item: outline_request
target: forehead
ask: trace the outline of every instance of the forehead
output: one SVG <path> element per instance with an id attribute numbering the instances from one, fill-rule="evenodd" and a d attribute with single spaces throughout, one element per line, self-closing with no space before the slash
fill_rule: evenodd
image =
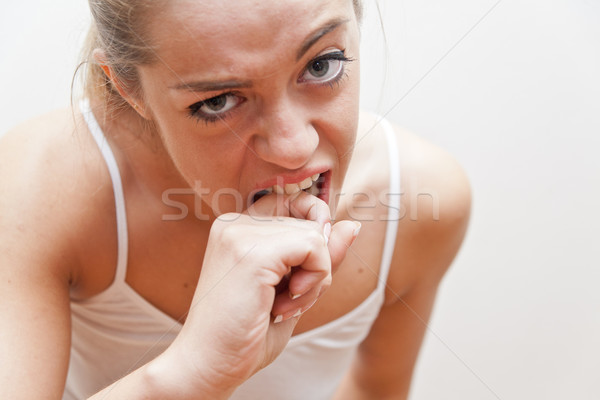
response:
<path id="1" fill-rule="evenodd" d="M 168 6 L 154 16 L 150 23 L 150 40 L 155 48 L 160 62 L 170 64 L 168 69 L 180 75 L 192 72 L 196 73 L 224 68 L 232 74 L 255 61 L 276 57 L 294 57 L 307 37 L 322 26 L 335 19 L 355 21 L 352 0 L 262 0 L 258 1 L 244 0 L 218 1 L 210 0 L 176 0 L 167 2 Z"/>

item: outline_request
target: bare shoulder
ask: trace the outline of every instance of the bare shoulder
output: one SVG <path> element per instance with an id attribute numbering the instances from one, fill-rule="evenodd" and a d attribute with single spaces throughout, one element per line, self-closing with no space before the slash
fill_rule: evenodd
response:
<path id="1" fill-rule="evenodd" d="M 394 301 L 397 297 L 418 286 L 436 287 L 453 260 L 463 241 L 468 225 L 471 207 L 471 188 L 467 175 L 456 159 L 445 150 L 400 127 L 395 126 L 400 162 L 402 189 L 400 218 L 396 243 L 388 284 L 394 293 L 387 293 L 388 303 Z"/>
<path id="2" fill-rule="evenodd" d="M 413 369 L 422 343 L 427 321 L 431 313 L 439 283 L 457 253 L 466 232 L 470 213 L 471 197 L 470 185 L 465 173 L 459 164 L 450 154 L 429 142 L 397 126 L 392 127 L 398 148 L 388 146 L 384 129 L 375 117 L 366 115 L 361 118 L 354 171 L 368 170 L 370 174 L 380 174 L 373 180 L 362 179 L 358 191 L 367 186 L 371 191 L 393 194 L 389 192 L 390 179 L 389 154 L 397 155 L 399 162 L 401 190 L 397 234 L 386 287 L 385 301 L 368 335 L 361 344 L 352 369 L 354 380 L 364 392 L 378 398 L 407 398 Z M 375 219 L 365 238 L 362 231 L 354 245 L 361 240 L 367 245 L 362 248 L 381 248 L 388 221 Z M 386 212 L 380 209 L 375 211 L 377 216 Z M 395 206 L 388 202 L 385 208 L 390 209 Z"/>
<path id="3" fill-rule="evenodd" d="M 97 187 L 99 175 L 94 173 L 94 160 L 84 132 L 79 129 L 70 111 L 64 110 L 51 113 L 25 123 L 0 138 L 0 266 L 0 292 L 6 301 L 0 302 L 0 352 L 6 362 L 0 365 L 0 381 L 13 383 L 0 387 L 0 398 L 59 398 L 63 392 L 69 361 L 70 333 L 70 312 L 69 301 L 73 285 L 77 283 L 81 255 L 92 247 L 88 246 L 85 239 L 101 233 L 100 224 L 92 222 L 96 214 L 91 210 L 101 201 L 103 194 Z M 93 251 L 88 256 L 95 258 Z"/>
<path id="4" fill-rule="evenodd" d="M 23 268 L 26 264 L 33 269 L 54 268 L 55 273 L 64 275 L 64 279 L 70 282 L 76 281 L 77 267 L 83 249 L 87 248 L 84 238 L 92 236 L 91 232 L 100 226 L 94 224 L 98 211 L 111 206 L 110 180 L 85 125 L 81 124 L 80 118 L 67 109 L 52 112 L 29 121 L 0 137 L 0 181 L 3 187 L 0 196 L 0 239 L 1 253 L 8 254 Z"/>
<path id="5" fill-rule="evenodd" d="M 441 148 L 407 130 L 392 124 L 397 144 L 397 153 L 399 161 L 401 189 L 400 200 L 400 217 L 395 248 L 388 280 L 388 290 L 385 303 L 391 303 L 417 285 L 436 285 L 451 263 L 463 240 L 469 220 L 471 204 L 471 191 L 468 179 L 463 169 L 453 156 Z M 389 166 L 388 162 L 390 150 L 382 124 L 378 123 L 379 117 L 364 112 L 361 117 L 355 155 L 350 172 L 354 187 L 352 192 L 387 193 L 389 185 Z M 385 206 L 376 210 L 376 216 L 387 216 L 390 201 L 379 195 L 376 204 Z M 378 231 L 385 231 L 386 218 L 377 218 Z"/>

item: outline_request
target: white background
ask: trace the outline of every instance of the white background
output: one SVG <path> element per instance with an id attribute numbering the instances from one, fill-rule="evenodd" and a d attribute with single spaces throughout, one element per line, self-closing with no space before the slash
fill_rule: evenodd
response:
<path id="1" fill-rule="evenodd" d="M 600 0 L 456 0 L 380 0 L 387 41 L 386 52 L 373 0 L 369 0 L 363 34 L 363 106 L 387 117 L 452 152 L 464 166 L 473 184 L 474 202 L 471 224 L 465 244 L 443 283 L 417 368 L 411 399 L 600 399 L 600 210 Z M 71 0 L 4 2 L 0 10 L 0 133 L 31 116 L 68 104 L 71 80 L 88 17 L 87 2 Z"/>

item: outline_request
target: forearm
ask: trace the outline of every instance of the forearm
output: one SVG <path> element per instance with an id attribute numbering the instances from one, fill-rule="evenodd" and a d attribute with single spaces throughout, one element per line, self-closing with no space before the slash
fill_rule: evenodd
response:
<path id="1" fill-rule="evenodd" d="M 127 375 L 91 397 L 90 400 L 128 399 L 133 400 L 141 399 L 148 400 L 156 399 L 191 400 L 216 399 L 214 400 L 227 399 L 232 394 L 235 388 L 213 382 L 209 383 L 207 378 L 203 380 L 196 374 L 193 385 L 186 385 L 184 381 L 190 381 L 180 377 L 176 368 L 172 368 L 163 357 L 159 356 L 158 358 Z"/>
<path id="2" fill-rule="evenodd" d="M 437 284 L 425 284 L 404 294 L 401 300 L 383 306 L 368 336 L 360 345 L 350 368 L 337 391 L 335 399 L 408 399 L 415 364 L 417 360 L 433 305 Z"/>
<path id="3" fill-rule="evenodd" d="M 115 399 L 126 398 L 134 400 L 139 399 L 153 399 L 164 398 L 166 394 L 159 381 L 155 380 L 152 375 L 148 371 L 148 366 L 144 366 L 115 382 L 103 390 L 89 398 L 92 399 Z"/>
<path id="4" fill-rule="evenodd" d="M 410 378 L 403 380 L 406 383 L 402 385 L 396 385 L 392 391 L 386 390 L 376 384 L 364 384 L 367 382 L 362 382 L 355 374 L 355 372 L 352 367 L 346 374 L 332 399 L 333 400 L 369 400 L 374 399 L 387 400 L 385 399 L 403 400 L 407 399 L 410 386 Z"/>

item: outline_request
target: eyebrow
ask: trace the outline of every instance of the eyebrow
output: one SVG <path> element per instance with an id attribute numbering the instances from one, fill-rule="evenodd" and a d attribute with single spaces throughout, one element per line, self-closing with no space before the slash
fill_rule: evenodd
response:
<path id="1" fill-rule="evenodd" d="M 196 92 L 204 92 L 217 91 L 236 88 L 248 88 L 252 87 L 252 82 L 250 81 L 224 80 L 226 81 L 201 81 L 183 82 L 170 88 L 178 90 L 186 90 Z M 341 25 L 349 21 L 350 20 L 338 18 L 330 21 L 312 33 L 302 44 L 297 52 L 296 61 L 299 61 L 313 45 L 317 42 L 324 36 L 333 31 Z"/>
<path id="2" fill-rule="evenodd" d="M 314 32 L 305 40 L 300 48 L 297 53 L 297 61 L 299 61 L 310 48 L 324 36 L 329 33 L 333 31 L 341 25 L 348 22 L 350 20 L 346 19 L 337 18 L 328 22 L 322 27 L 318 29 Z"/>
<path id="3" fill-rule="evenodd" d="M 198 92 L 204 92 L 217 91 L 235 88 L 248 88 L 252 86 L 252 83 L 249 81 L 242 81 L 229 80 L 225 81 L 200 81 L 186 82 L 170 87 L 173 89 L 182 90 L 186 90 Z"/>

